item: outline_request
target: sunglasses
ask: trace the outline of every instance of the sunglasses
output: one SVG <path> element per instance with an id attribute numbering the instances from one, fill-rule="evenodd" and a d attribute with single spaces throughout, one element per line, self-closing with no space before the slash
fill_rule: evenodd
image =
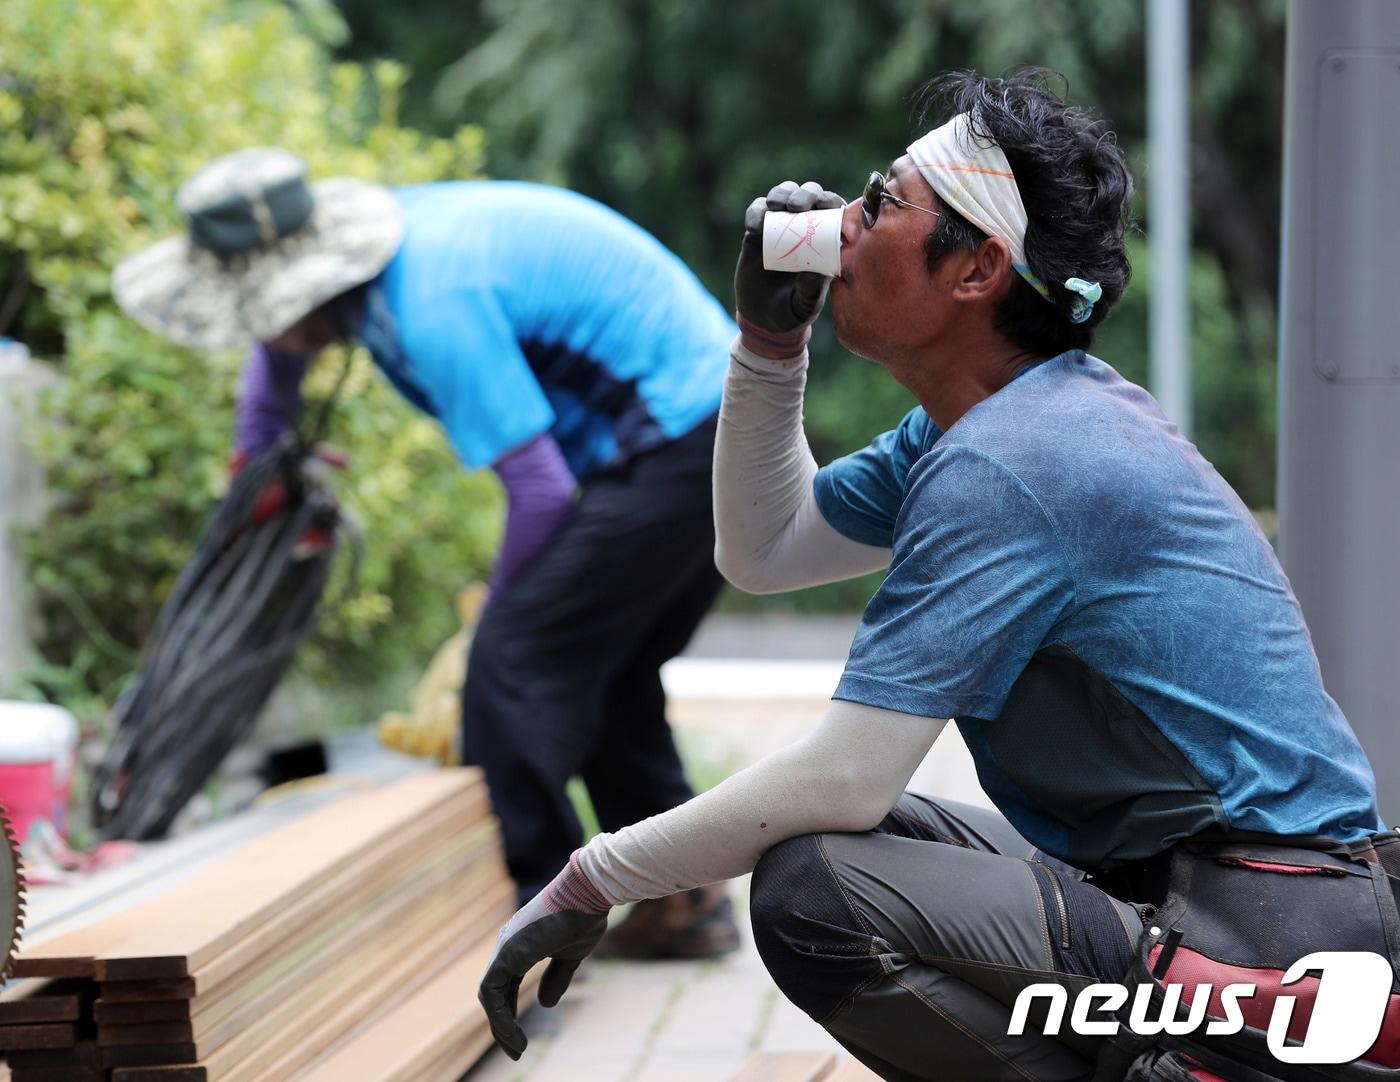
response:
<path id="1" fill-rule="evenodd" d="M 875 170 L 870 175 L 861 197 L 861 209 L 866 229 L 873 227 L 878 218 L 882 205 L 888 201 L 936 217 L 938 216 L 938 211 L 911 203 L 888 192 L 886 188 L 886 176 Z"/>

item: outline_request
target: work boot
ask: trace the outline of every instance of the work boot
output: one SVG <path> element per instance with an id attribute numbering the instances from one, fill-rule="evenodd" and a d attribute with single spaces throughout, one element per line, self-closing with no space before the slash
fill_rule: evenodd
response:
<path id="1" fill-rule="evenodd" d="M 739 947 L 739 933 L 733 918 L 732 904 L 722 884 L 712 884 L 659 899 L 646 900 L 636 903 L 627 917 L 607 932 L 594 952 L 594 957 L 639 960 L 715 958 Z"/>

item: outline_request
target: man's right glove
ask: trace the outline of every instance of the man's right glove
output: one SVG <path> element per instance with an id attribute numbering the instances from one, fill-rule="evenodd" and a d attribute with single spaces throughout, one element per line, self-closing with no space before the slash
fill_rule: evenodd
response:
<path id="1" fill-rule="evenodd" d="M 768 210 L 796 212 L 845 206 L 844 199 L 813 181 L 799 186 L 794 181 L 785 181 L 751 203 L 745 213 L 745 230 L 735 274 L 737 321 L 745 336 L 778 353 L 789 356 L 799 353 L 810 338 L 811 328 L 824 303 L 831 279 L 813 272 L 791 273 L 765 270 L 762 257 L 763 219 Z"/>
<path id="2" fill-rule="evenodd" d="M 552 958 L 540 981 L 537 998 L 544 1007 L 554 1007 L 567 988 L 576 969 L 599 942 L 607 928 L 607 914 L 611 906 L 582 871 L 575 854 L 562 872 L 512 917 L 499 934 L 494 954 L 479 986 L 478 997 L 488 1019 L 493 1037 L 511 1059 L 518 1060 L 527 1046 L 527 1037 L 518 1022 L 518 996 L 521 982 L 535 963 Z"/>

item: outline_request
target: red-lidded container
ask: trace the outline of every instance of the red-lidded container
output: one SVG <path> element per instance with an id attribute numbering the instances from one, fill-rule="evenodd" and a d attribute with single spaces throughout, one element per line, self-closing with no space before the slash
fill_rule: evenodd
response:
<path id="1" fill-rule="evenodd" d="M 38 820 L 51 823 L 59 835 L 66 838 L 72 774 L 76 753 L 77 725 L 70 712 L 53 705 L 0 700 L 0 803 L 4 806 L 19 841 L 22 845 Z"/>

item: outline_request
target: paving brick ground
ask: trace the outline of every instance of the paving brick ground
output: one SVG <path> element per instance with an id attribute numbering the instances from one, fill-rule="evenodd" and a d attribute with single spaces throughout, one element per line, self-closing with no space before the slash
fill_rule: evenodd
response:
<path id="1" fill-rule="evenodd" d="M 724 1082 L 752 1052 L 839 1048 L 827 1033 L 784 999 L 768 978 L 745 927 L 743 949 L 719 961 L 648 963 L 594 962 L 586 965 L 558 1008 L 548 1011 L 535 1006 L 522 1021 L 532 1043 L 518 1063 L 495 1050 L 465 1078 L 468 1082 Z M 747 891 L 747 880 L 733 884 L 737 902 Z"/>
<path id="2" fill-rule="evenodd" d="M 825 1031 L 780 995 L 761 964 L 745 922 L 743 949 L 720 961 L 656 963 L 587 962 L 561 1004 L 550 1012 L 535 1006 L 522 1021 L 532 1044 L 518 1063 L 493 1050 L 463 1082 L 725 1082 L 753 1051 L 841 1050 Z M 768 671 L 748 665 L 728 676 L 712 662 L 674 663 L 666 680 L 672 691 L 672 718 L 689 761 L 700 759 L 734 770 L 802 736 L 819 719 L 840 667 L 780 666 Z M 911 783 L 913 789 L 986 804 L 965 749 L 950 726 Z M 748 878 L 731 884 L 738 910 L 746 910 Z M 738 687 L 749 698 L 732 698 Z"/>

